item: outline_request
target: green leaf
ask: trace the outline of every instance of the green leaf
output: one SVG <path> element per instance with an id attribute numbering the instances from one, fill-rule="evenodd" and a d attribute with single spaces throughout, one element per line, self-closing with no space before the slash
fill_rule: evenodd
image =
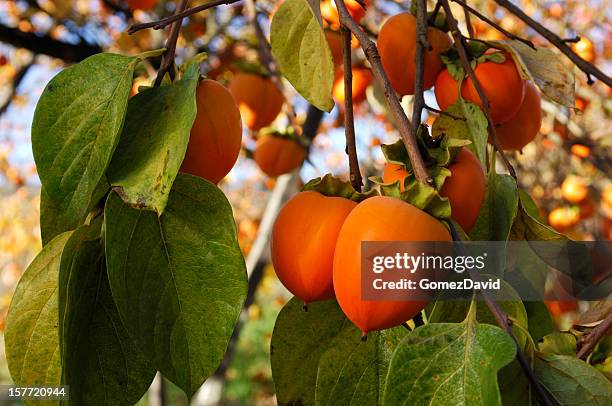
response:
<path id="1" fill-rule="evenodd" d="M 130 337 L 121 321 L 111 294 L 107 276 L 102 242 L 100 238 L 100 220 L 93 225 L 81 227 L 74 232 L 65 247 L 61 258 L 59 298 L 60 335 L 60 345 L 62 356 L 62 383 L 70 386 L 70 404 L 99 404 L 132 405 L 142 397 L 149 387 L 156 372 Z"/>
<path id="2" fill-rule="evenodd" d="M 576 338 L 573 334 L 566 332 L 554 332 L 542 338 L 544 339 L 538 346 L 538 348 L 541 352 L 549 354 L 568 355 L 574 356 L 576 353 Z"/>
<path id="3" fill-rule="evenodd" d="M 475 319 L 474 314 L 470 311 L 467 318 L 462 323 L 432 323 L 419 327 L 403 339 L 396 349 L 392 357 L 382 405 L 412 405 L 417 404 L 440 405 L 458 404 L 481 405 L 500 405 L 501 401 L 497 380 L 497 371 L 515 358 L 515 346 L 512 340 L 503 330 L 491 325 L 478 323 Z"/>
<path id="4" fill-rule="evenodd" d="M 32 140 L 33 152 L 39 175 L 49 203 L 43 215 L 48 215 L 51 208 L 54 217 L 52 221 L 42 220 L 43 225 L 57 223 L 52 228 L 58 232 L 74 229 L 84 221 L 93 193 L 106 170 L 118 141 L 124 119 L 134 68 L 140 59 L 112 54 L 97 54 L 62 71 L 51 80 L 45 89 L 37 105 L 32 126 Z"/>
<path id="5" fill-rule="evenodd" d="M 552 333 L 554 328 L 552 319 L 545 304 L 541 302 L 524 301 L 523 303 L 527 312 L 528 320 L 528 329 L 534 341 L 537 342 L 546 335 Z"/>
<path id="6" fill-rule="evenodd" d="M 61 376 L 60 357 L 58 335 L 58 293 L 57 286 L 61 255 L 65 245 L 73 232 L 67 232 L 58 236 L 48 243 L 36 257 L 22 276 L 13 296 L 6 320 L 5 345 L 8 367 L 14 382 L 20 386 L 40 386 L 59 385 Z"/>
<path id="7" fill-rule="evenodd" d="M 517 359 L 516 359 L 504 367 L 499 371 L 498 376 L 499 385 L 503 406 L 528 406 L 534 404 L 535 395 L 532 390 L 529 382 Z"/>
<path id="8" fill-rule="evenodd" d="M 122 320 L 139 347 L 156 368 L 191 396 L 217 368 L 223 357 L 246 296 L 247 284 L 244 260 L 237 242 L 236 228 L 231 207 L 222 192 L 214 184 L 194 176 L 179 174 L 173 185 L 164 214 L 159 217 L 154 212 L 134 209 L 123 203 L 115 193 L 110 194 L 105 208 L 106 252 L 110 286 Z"/>
<path id="9" fill-rule="evenodd" d="M 474 227 L 470 233 L 470 238 L 474 241 L 507 241 L 509 237 L 511 228 L 514 220 L 517 215 L 518 205 L 518 195 L 516 182 L 511 176 L 503 174 L 498 174 L 491 170 L 488 175 L 485 198 L 478 218 Z"/>
<path id="10" fill-rule="evenodd" d="M 152 210 L 161 215 L 166 205 L 172 184 L 177 174 L 185 154 L 196 112 L 195 90 L 198 83 L 199 73 L 199 64 L 196 59 L 189 63 L 181 80 L 165 86 L 151 88 L 139 93 L 129 100 L 126 121 L 117 150 L 110 164 L 107 176 L 113 188 L 126 203 L 137 208 Z"/>
<path id="11" fill-rule="evenodd" d="M 430 323 L 453 322 L 460 322 L 466 318 L 470 308 L 470 302 L 466 301 L 459 301 L 437 300 L 431 310 L 428 319 Z M 524 327 L 528 327 L 528 315 L 519 295 L 507 282 L 502 281 L 500 294 L 507 298 L 512 298 L 513 300 L 498 301 L 498 304 L 503 311 L 510 316 Z M 496 319 L 484 302 L 480 301 L 476 303 L 476 320 L 482 323 L 497 325 Z M 523 331 L 517 326 L 513 326 L 512 331 L 522 349 L 527 341 L 527 337 Z"/>
<path id="12" fill-rule="evenodd" d="M 335 300 L 309 304 L 307 312 L 302 309 L 302 302 L 294 297 L 280 312 L 273 331 L 271 346 L 271 363 L 278 405 L 299 405 L 354 404 L 379 404 L 383 386 L 391 353 L 405 332 L 402 328 L 398 328 L 369 334 L 366 342 L 360 340 L 361 333 L 343 314 Z"/>
<path id="13" fill-rule="evenodd" d="M 488 134 L 488 123 L 485 115 L 477 105 L 468 101 L 459 99 L 452 105 L 447 108 L 446 112 L 452 116 L 445 114 L 439 115 L 434 122 L 432 126 L 432 137 L 435 139 L 446 136 L 457 139 L 466 139 L 472 142 L 467 146 L 479 159 L 484 168 L 486 165 L 486 150 Z"/>
<path id="14" fill-rule="evenodd" d="M 66 212 L 62 211 L 61 207 L 55 204 L 48 196 L 44 186 L 41 188 L 40 203 L 40 217 L 41 237 L 43 246 L 55 237 L 63 232 L 68 231 L 67 226 L 72 223 Z M 94 209 L 101 201 L 110 188 L 105 176 L 102 176 L 97 186 L 94 190 L 87 211 L 88 213 Z"/>
<path id="15" fill-rule="evenodd" d="M 612 405 L 612 383 L 606 379 L 604 375 L 583 361 L 573 356 L 549 354 L 538 354 L 535 360 L 535 372 L 538 379 L 559 405 Z"/>
<path id="16" fill-rule="evenodd" d="M 537 207 L 529 195 L 525 193 L 519 193 L 519 199 L 518 211 L 511 230 L 510 239 L 514 240 L 537 241 L 555 241 L 568 242 L 568 238 L 557 232 L 547 225 L 543 224 L 538 212 Z"/>
<path id="17" fill-rule="evenodd" d="M 331 94 L 334 78 L 334 66 L 331 53 L 320 21 L 307 0 L 286 0 L 279 7 L 272 21 L 270 34 L 272 51 L 279 64 L 281 73 L 306 100 L 321 110 L 329 112 L 335 106 Z"/>

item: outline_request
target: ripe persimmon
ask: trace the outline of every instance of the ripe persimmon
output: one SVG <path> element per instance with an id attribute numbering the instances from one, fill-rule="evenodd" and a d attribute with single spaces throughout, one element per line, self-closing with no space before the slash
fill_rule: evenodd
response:
<path id="1" fill-rule="evenodd" d="M 507 150 L 520 150 L 535 138 L 541 128 L 542 119 L 541 98 L 536 86 L 532 83 L 527 81 L 525 89 L 525 96 L 518 111 L 512 118 L 496 127 L 496 133 L 502 149 Z"/>
<path id="2" fill-rule="evenodd" d="M 378 50 L 386 73 L 395 91 L 402 96 L 405 95 L 414 94 L 416 67 L 415 59 L 416 53 L 416 17 L 407 12 L 402 12 L 391 17 L 382 25 L 377 41 Z M 439 54 L 451 46 L 450 36 L 436 28 L 428 27 L 427 38 L 431 48 L 425 53 L 424 88 L 429 90 L 434 84 L 437 76 L 444 67 Z"/>
<path id="3" fill-rule="evenodd" d="M 274 225 L 271 240 L 271 253 L 273 266 L 279 279 L 288 290 L 307 304 L 316 301 L 325 300 L 334 298 L 334 293 L 332 276 L 334 252 L 337 238 L 343 223 L 348 215 L 358 203 L 342 197 L 329 197 L 314 191 L 305 191 L 299 193 L 289 200 L 280 211 Z"/>
<path id="4" fill-rule="evenodd" d="M 253 158 L 262 171 L 271 177 L 276 177 L 290 172 L 299 167 L 305 158 L 306 154 L 305 148 L 295 140 L 287 137 L 283 137 L 267 134 L 260 137 L 257 142 Z"/>
<path id="5" fill-rule="evenodd" d="M 157 0 L 127 0 L 127 4 L 130 10 L 135 10 L 137 9 L 146 11 L 149 10 L 153 9 L 157 4 Z"/>
<path id="6" fill-rule="evenodd" d="M 476 156 L 468 149 L 464 147 L 460 150 L 455 159 L 448 167 L 451 172 L 450 176 L 446 178 L 443 186 L 440 191 L 440 195 L 448 198 L 451 206 L 451 218 L 458 222 L 463 229 L 467 232 L 471 231 L 478 217 L 485 196 L 486 182 L 484 172 Z M 404 178 L 409 175 L 405 168 L 398 164 L 386 163 L 382 179 L 386 184 L 400 180 L 400 190 L 404 191 Z"/>
<path id="7" fill-rule="evenodd" d="M 509 54 L 504 53 L 505 61 L 500 64 L 489 60 L 476 65 L 474 73 L 490 103 L 489 111 L 495 124 L 500 124 L 508 120 L 517 113 L 523 101 L 525 93 L 525 82 L 520 75 L 513 59 Z M 458 92 L 457 81 L 445 69 L 437 77 L 435 87 L 435 94 L 437 102 L 441 110 L 445 110 L 457 100 Z M 461 93 L 463 98 L 476 104 L 482 108 L 482 103 L 474 85 L 469 77 L 462 82 Z"/>
<path id="8" fill-rule="evenodd" d="M 565 207 L 559 207 L 554 209 L 549 213 L 548 217 L 548 221 L 549 225 L 559 232 L 565 232 L 571 229 L 577 225 L 580 220 L 580 214 L 579 209 L 575 208 Z"/>
<path id="9" fill-rule="evenodd" d="M 578 42 L 572 44 L 571 47 L 574 52 L 583 59 L 589 62 L 593 62 L 596 58 L 596 54 L 594 45 L 592 41 L 586 37 L 582 36 Z"/>
<path id="10" fill-rule="evenodd" d="M 354 66 L 352 69 L 352 99 L 354 104 L 364 101 L 366 97 L 366 90 L 372 81 L 373 77 L 370 70 L 361 66 Z M 344 95 L 344 69 L 338 68 L 336 72 L 332 93 L 334 100 L 341 106 L 343 106 L 345 100 Z"/>
<path id="11" fill-rule="evenodd" d="M 284 96 L 269 78 L 251 73 L 239 73 L 234 75 L 230 82 L 229 89 L 238 104 L 244 125 L 250 129 L 256 131 L 271 124 L 281 111 L 284 101 Z"/>
<path id="12" fill-rule="evenodd" d="M 584 201 L 588 196 L 588 186 L 586 182 L 583 178 L 576 176 L 571 175 L 566 177 L 562 183 L 561 188 L 562 197 L 569 202 L 578 204 Z"/>
<path id="13" fill-rule="evenodd" d="M 334 0 L 323 0 L 320 5 L 321 15 L 331 26 L 336 27 L 340 27 L 339 15 Z M 358 24 L 365 14 L 366 10 L 355 0 L 346 0 L 345 4 L 350 15 Z M 366 6 L 368 5 L 368 0 L 363 1 Z"/>
<path id="14" fill-rule="evenodd" d="M 215 81 L 206 79 L 200 82 L 196 90 L 196 100 L 197 112 L 192 128 L 186 154 L 180 170 L 206 179 L 216 184 L 229 172 L 234 165 L 240 152 L 242 141 L 242 128 L 239 109 L 231 93 L 223 86 Z"/>
<path id="15" fill-rule="evenodd" d="M 451 241 L 451 237 L 445 226 L 433 217 L 412 205 L 401 200 L 384 196 L 375 196 L 367 199 L 357 205 L 348 215 L 340 231 L 336 244 L 333 267 L 333 282 L 337 301 L 348 318 L 365 334 L 371 331 L 394 327 L 412 318 L 427 305 L 427 301 L 382 301 L 362 300 L 361 289 L 361 241 Z"/>
<path id="16" fill-rule="evenodd" d="M 544 301 L 545 304 L 552 316 L 558 317 L 566 313 L 576 311 L 578 306 L 576 301 Z"/>

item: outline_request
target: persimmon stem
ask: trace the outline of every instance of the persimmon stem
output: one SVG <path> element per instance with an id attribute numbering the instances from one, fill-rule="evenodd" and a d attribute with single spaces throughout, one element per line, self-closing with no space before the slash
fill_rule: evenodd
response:
<path id="1" fill-rule="evenodd" d="M 606 335 L 612 328 L 612 313 L 610 313 L 602 322 L 595 327 L 587 334 L 578 341 L 577 346 L 578 350 L 577 357 L 581 359 L 586 359 L 593 350 L 602 337 Z"/>
<path id="2" fill-rule="evenodd" d="M 171 26 L 169 35 L 165 46 L 166 50 L 162 56 L 161 64 L 154 85 L 159 87 L 166 73 L 169 73 L 171 79 L 174 79 L 175 72 L 174 71 L 174 60 L 177 42 L 180 30 L 182 16 Z M 180 0 L 180 2 L 177 6 L 176 15 L 180 15 L 185 10 L 188 0 Z"/>
<path id="3" fill-rule="evenodd" d="M 346 28 L 343 25 L 341 29 L 343 49 L 343 64 L 344 70 L 343 74 L 344 82 L 344 119 L 346 143 L 346 150 L 349 160 L 350 181 L 353 187 L 357 192 L 361 192 L 362 188 L 362 179 L 359 166 L 356 145 L 356 140 L 354 124 L 352 89 L 352 71 L 351 48 L 351 32 Z"/>
<path id="4" fill-rule="evenodd" d="M 517 178 L 516 173 L 513 167 L 506 157 L 497 137 L 496 129 L 490 113 L 490 102 L 474 72 L 469 59 L 464 41 L 465 38 L 458 28 L 458 23 L 453 15 L 450 7 L 449 0 L 440 0 L 446 14 L 446 18 L 454 40 L 454 45 L 459 55 L 462 65 L 472 82 L 479 96 L 482 106 L 483 111 L 487 119 L 492 142 L 496 151 L 499 152 L 506 167 L 511 176 L 515 179 Z"/>
<path id="5" fill-rule="evenodd" d="M 416 30 L 416 54 L 415 58 L 416 66 L 414 94 L 412 118 L 411 128 L 412 132 L 412 137 L 417 141 L 420 126 L 422 112 L 425 105 L 424 94 L 425 51 L 430 47 L 427 38 L 427 13 L 426 9 L 427 5 L 427 0 L 416 0 L 416 17 L 417 21 Z"/>
<path id="6" fill-rule="evenodd" d="M 418 148 L 417 140 L 412 134 L 410 121 L 406 115 L 382 65 L 376 45 L 351 17 L 343 0 L 335 0 L 339 15 L 341 24 L 352 32 L 358 40 L 371 66 L 374 77 L 383 90 L 387 104 L 394 118 L 403 141 L 406 147 L 410 161 L 414 170 L 415 178 L 422 183 L 429 183 L 427 171 L 422 157 Z"/>
<path id="7" fill-rule="evenodd" d="M 510 39 L 519 41 L 523 43 L 533 49 L 535 49 L 534 44 L 530 41 L 526 39 L 520 37 L 509 32 L 502 27 L 498 24 L 467 4 L 467 2 L 462 0 L 450 0 L 452 1 L 462 6 L 468 17 L 470 13 L 477 17 L 481 20 L 485 22 L 489 25 L 494 28 L 505 36 Z M 470 25 L 468 23 L 468 31 L 471 38 L 475 37 Z M 466 16 L 466 21 L 470 21 L 467 18 Z"/>
<path id="8" fill-rule="evenodd" d="M 282 81 L 277 62 L 274 58 L 272 53 L 270 44 L 267 39 L 263 30 L 256 17 L 258 17 L 254 0 L 246 0 L 245 5 L 246 13 L 248 20 L 253 27 L 258 41 L 258 54 L 260 60 L 270 75 L 271 80 L 279 91 L 283 94 L 285 101 L 284 105 L 288 122 L 298 134 L 300 132 L 299 127 L 296 122 L 296 115 L 291 102 L 291 98 L 286 89 Z"/>
<path id="9" fill-rule="evenodd" d="M 227 5 L 235 3 L 242 0 L 216 0 L 209 2 L 202 5 L 186 9 L 184 8 L 173 15 L 157 21 L 135 24 L 129 27 L 127 32 L 131 35 L 143 29 L 151 28 L 155 30 L 161 29 L 171 24 L 184 18 L 208 9 L 221 5 Z"/>
<path id="10" fill-rule="evenodd" d="M 488 308 L 493 315 L 499 327 L 503 329 L 511 338 L 516 346 L 517 354 L 517 360 L 534 389 L 540 400 L 545 406 L 553 406 L 553 402 L 551 401 L 549 396 L 538 380 L 532 367 L 522 350 L 512 330 L 512 322 L 509 317 L 491 296 L 488 291 L 482 289 L 481 294 Z M 448 223 L 453 241 L 458 242 L 462 242 L 453 223 L 450 220 Z M 470 269 L 469 274 L 470 278 L 476 282 L 482 282 L 482 277 L 476 269 Z M 458 253 L 465 256 L 465 249 L 462 244 L 458 244 Z M 445 2 L 448 0 L 440 0 Z"/>
<path id="11" fill-rule="evenodd" d="M 608 87 L 612 87 L 612 78 L 599 69 L 594 65 L 577 55 L 565 41 L 557 35 L 530 17 L 519 8 L 507 0 L 495 0 L 496 3 L 506 9 L 512 14 L 521 20 L 547 40 L 564 54 L 581 70 L 587 75 L 587 81 L 590 85 L 594 83 L 591 76 L 593 76 L 605 83 Z"/>

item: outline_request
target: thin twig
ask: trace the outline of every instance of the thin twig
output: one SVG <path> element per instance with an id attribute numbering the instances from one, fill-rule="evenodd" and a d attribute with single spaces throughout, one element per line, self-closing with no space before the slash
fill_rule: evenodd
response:
<path id="1" fill-rule="evenodd" d="M 517 350 L 517 359 L 520 365 L 542 403 L 547 406 L 553 406 L 553 402 L 550 400 L 549 396 L 538 380 L 532 367 L 522 350 L 512 330 L 512 324 L 508 316 L 495 301 L 486 290 L 481 290 L 482 296 L 488 308 L 493 315 L 499 327 L 503 329 L 511 338 L 514 342 Z M 458 242 L 462 242 L 452 222 L 448 222 L 453 241 Z M 476 282 L 481 282 L 482 278 L 476 269 L 472 268 L 469 272 L 470 278 Z M 460 254 L 464 254 L 465 249 L 461 243 L 457 247 Z"/>
<path id="2" fill-rule="evenodd" d="M 221 5 L 227 5 L 235 3 L 241 0 L 215 0 L 199 6 L 187 9 L 183 9 L 171 16 L 157 21 L 136 24 L 129 27 L 127 33 L 132 34 L 143 29 L 152 28 L 156 30 L 162 29 L 176 21 L 182 20 L 184 18 L 208 9 Z"/>
<path id="3" fill-rule="evenodd" d="M 285 98 L 286 103 L 284 105 L 288 121 L 295 131 L 299 133 L 299 127 L 296 122 L 296 115 L 291 102 L 291 97 L 283 84 L 278 65 L 272 53 L 270 44 L 267 39 L 263 30 L 257 19 L 257 14 L 254 0 L 247 0 L 245 9 L 249 21 L 253 27 L 258 41 L 258 53 L 260 60 L 270 75 L 270 79 Z"/>
<path id="4" fill-rule="evenodd" d="M 427 0 L 418 0 L 416 3 L 416 16 L 417 20 L 416 33 L 416 56 L 415 91 L 414 96 L 412 118 L 412 135 L 414 139 L 418 139 L 418 134 L 421 123 L 421 115 L 425 104 L 424 97 L 424 82 L 425 60 L 425 54 L 426 50 L 429 46 L 427 39 L 427 13 L 426 9 L 427 5 Z"/>
<path id="5" fill-rule="evenodd" d="M 612 327 L 612 313 L 610 313 L 602 322 L 595 327 L 587 334 L 579 340 L 578 344 L 578 348 L 577 357 L 581 359 L 586 359 L 593 350 L 602 337 L 608 333 Z"/>
<path id="6" fill-rule="evenodd" d="M 390 110 L 397 124 L 399 132 L 405 145 L 417 180 L 423 183 L 429 183 L 428 176 L 425 165 L 419 151 L 417 141 L 412 135 L 410 121 L 406 115 L 391 85 L 382 65 L 376 45 L 351 17 L 343 0 L 335 0 L 339 14 L 340 19 L 340 23 L 351 31 L 359 41 L 362 48 L 371 66 L 375 79 L 384 91 L 384 95 Z"/>
<path id="7" fill-rule="evenodd" d="M 612 87 L 612 78 L 592 64 L 582 58 L 573 51 L 561 38 L 526 14 L 518 7 L 507 0 L 495 0 L 496 3 L 505 8 L 512 14 L 517 17 L 541 35 L 568 57 L 575 65 L 587 75 L 587 80 L 589 84 L 594 83 L 590 75 L 594 76 L 603 82 L 609 87 Z"/>
<path id="8" fill-rule="evenodd" d="M 171 26 L 169 35 L 165 46 L 166 50 L 163 55 L 160 67 L 154 84 L 156 87 L 160 85 L 166 73 L 170 74 L 171 79 L 174 79 L 174 60 L 177 42 L 181 26 L 182 18 L 179 19 Z M 188 0 L 180 0 L 176 11 L 177 15 L 181 14 L 185 10 Z"/>
<path id="9" fill-rule="evenodd" d="M 352 72 L 351 49 L 351 32 L 342 25 L 341 29 L 343 48 L 344 78 L 344 119 L 346 143 L 346 150 L 349 160 L 350 181 L 353 187 L 356 191 L 361 192 L 362 188 L 362 181 L 357 154 L 353 112 L 352 87 Z"/>
<path id="10" fill-rule="evenodd" d="M 466 121 L 466 118 L 455 115 L 449 112 L 440 110 L 425 104 L 424 107 L 427 110 L 433 113 L 446 116 L 451 118 L 455 120 Z"/>
<path id="11" fill-rule="evenodd" d="M 429 18 L 429 24 L 432 25 L 434 24 L 438 14 L 441 7 L 441 3 L 438 1 L 437 1 L 431 14 Z"/>
<path id="12" fill-rule="evenodd" d="M 475 37 L 474 28 L 471 22 L 469 6 L 467 6 L 467 0 L 466 1 L 466 3 L 463 9 L 466 28 L 470 37 Z"/>
<path id="13" fill-rule="evenodd" d="M 490 103 L 483 89 L 472 68 L 469 60 L 464 42 L 464 38 L 459 30 L 457 21 L 453 15 L 448 0 L 440 0 L 445 11 L 447 20 L 454 40 L 454 45 L 459 54 L 463 67 L 471 80 L 479 96 L 482 106 L 483 111 L 487 119 L 492 140 L 495 150 L 499 152 L 506 167 L 511 176 L 516 180 L 516 174 L 514 169 L 504 153 L 498 141 L 495 126 L 489 110 Z"/>
<path id="14" fill-rule="evenodd" d="M 18 92 L 18 88 L 30 69 L 33 65 L 33 60 L 32 60 L 20 69 L 17 73 L 13 79 L 11 86 L 11 90 L 4 103 L 0 107 L 0 117 L 4 114 L 11 104 L 16 96 Z"/>
<path id="15" fill-rule="evenodd" d="M 531 41 L 527 40 L 509 32 L 499 25 L 478 11 L 467 4 L 466 1 L 460 0 L 450 0 L 462 6 L 465 12 L 468 12 L 474 15 L 494 28 L 505 36 L 510 39 L 519 41 L 525 44 L 531 48 L 535 50 L 535 45 Z M 476 37 L 472 31 L 468 30 L 471 38 Z"/>

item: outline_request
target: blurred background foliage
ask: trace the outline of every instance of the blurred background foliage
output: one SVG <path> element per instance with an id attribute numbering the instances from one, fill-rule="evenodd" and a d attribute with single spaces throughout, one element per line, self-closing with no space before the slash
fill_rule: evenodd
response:
<path id="1" fill-rule="evenodd" d="M 173 13 L 177 2 L 161 0 L 5 0 L 0 3 L 0 331 L 16 283 L 24 270 L 41 247 L 38 220 L 40 185 L 31 153 L 30 128 L 35 105 L 46 83 L 61 69 L 94 53 L 103 51 L 130 54 L 163 47 L 164 31 L 144 30 L 132 36 L 125 33 L 130 24 L 156 20 Z M 520 153 L 509 156 L 519 170 L 520 183 L 529 190 L 551 225 L 576 239 L 612 239 L 612 187 L 610 177 L 612 161 L 611 90 L 601 83 L 587 85 L 585 75 L 576 70 L 576 109 L 565 109 L 544 101 L 544 117 L 540 135 Z M 267 266 L 229 365 L 225 371 L 222 398 L 225 404 L 275 404 L 269 364 L 269 343 L 276 315 L 290 296 L 277 281 L 271 266 Z M 204 74 L 225 83 L 239 70 L 251 68 L 257 61 L 256 38 L 239 4 L 224 6 L 185 19 L 178 43 L 177 62 L 197 52 L 208 52 L 208 57 L 201 68 Z M 564 38 L 582 37 L 573 47 L 584 58 L 594 63 L 609 75 L 612 71 L 611 7 L 607 0 L 516 0 L 525 12 Z M 276 180 L 266 178 L 249 156 L 255 144 L 254 134 L 245 134 L 244 152 L 235 168 L 220 185 L 232 203 L 242 249 L 247 255 L 256 236 L 268 195 Z M 376 89 L 368 89 L 368 99 L 355 109 L 359 159 L 366 176 L 381 174 L 383 161 L 378 145 L 394 141 L 398 136 L 386 116 Z M 319 134 L 314 140 L 309 159 L 299 171 L 302 183 L 328 172 L 346 177 L 348 165 L 344 147 L 341 111 L 337 108 L 325 115 Z M 530 39 L 537 45 L 547 46 L 543 39 L 490 1 L 470 0 L 470 4 L 493 19 L 508 31 Z M 407 8 L 409 1 L 372 0 L 362 24 L 375 36 L 386 17 Z M 154 59 L 146 62 L 137 70 L 133 92 L 153 79 L 160 60 Z M 561 329 L 570 326 L 577 310 L 586 308 L 588 303 L 552 310 Z M 485 39 L 503 39 L 498 32 L 472 17 L 471 22 L 477 37 Z M 273 13 L 278 1 L 257 1 L 260 22 L 266 31 L 269 27 L 268 16 Z M 183 396 L 168 383 L 167 397 L 170 404 L 185 403 Z M 11 382 L 3 355 L 0 359 L 0 383 Z M 296 95 L 294 102 L 300 120 L 306 113 L 306 102 Z M 426 94 L 427 104 L 436 106 L 431 91 Z M 355 59 L 364 61 L 359 49 L 354 49 Z M 285 119 L 282 114 L 277 121 L 282 127 Z M 189 4 L 195 6 L 205 1 L 193 0 Z M 410 105 L 409 97 L 402 104 Z"/>

